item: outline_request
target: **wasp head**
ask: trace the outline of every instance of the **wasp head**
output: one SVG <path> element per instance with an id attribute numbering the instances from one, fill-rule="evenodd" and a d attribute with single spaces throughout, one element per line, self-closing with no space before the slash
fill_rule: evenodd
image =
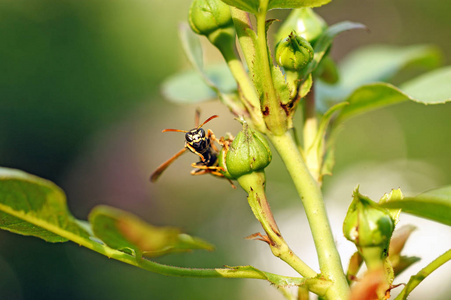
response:
<path id="1" fill-rule="evenodd" d="M 196 128 L 187 132 L 185 135 L 186 142 L 192 146 L 196 151 L 201 152 L 208 147 L 208 142 L 206 137 L 205 130 L 201 128 Z"/>

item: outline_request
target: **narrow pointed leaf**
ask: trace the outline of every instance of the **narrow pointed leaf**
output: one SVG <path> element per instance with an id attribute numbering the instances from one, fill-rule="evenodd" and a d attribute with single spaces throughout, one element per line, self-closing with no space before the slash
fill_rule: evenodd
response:
<path id="1" fill-rule="evenodd" d="M 345 102 L 342 102 L 330 108 L 321 118 L 320 123 L 318 128 L 318 132 L 312 145 L 312 148 L 316 148 L 315 151 L 320 151 L 322 148 L 323 141 L 325 134 L 326 136 L 326 131 L 330 121 L 333 115 L 347 105 L 349 104 Z"/>
<path id="2" fill-rule="evenodd" d="M 82 239 L 90 239 L 89 233 L 79 225 L 77 221 L 70 213 L 67 208 L 65 194 L 60 188 L 51 182 L 18 170 L 4 168 L 0 168 L 0 228 L 6 230 L 23 235 L 29 235 L 41 238 L 48 242 L 64 242 L 70 239 L 76 241 Z"/>
<path id="3" fill-rule="evenodd" d="M 182 233 L 179 229 L 172 227 L 157 227 L 147 223 L 131 213 L 107 206 L 98 206 L 92 210 L 89 216 L 89 220 L 92 226 L 95 235 L 110 247 L 139 257 L 142 255 L 149 257 L 153 257 L 176 252 L 185 252 L 194 249 L 198 249 L 213 250 L 213 246 L 202 240 Z"/>
<path id="4" fill-rule="evenodd" d="M 434 271 L 441 266 L 447 262 L 451 260 L 451 249 L 446 252 L 433 261 L 424 268 L 414 275 L 410 277 L 410 279 L 402 291 L 394 300 L 405 300 L 412 291 L 414 289 L 428 276 Z"/>
<path id="5" fill-rule="evenodd" d="M 445 224 L 451 226 L 451 186 L 447 186 L 439 189 L 434 190 L 412 197 L 405 197 L 402 199 L 396 199 L 380 204 L 384 207 L 389 208 L 396 208 L 400 209 L 404 212 Z"/>
<path id="6" fill-rule="evenodd" d="M 393 189 L 390 193 L 386 194 L 380 199 L 378 203 L 380 204 L 392 201 L 402 200 L 405 197 L 402 193 L 401 189 Z M 389 209 L 389 212 L 391 216 L 394 221 L 395 225 L 399 222 L 399 218 L 401 211 L 400 209 Z"/>
<path id="7" fill-rule="evenodd" d="M 398 276 L 407 269 L 414 264 L 420 261 L 421 259 L 420 257 L 412 256 L 401 256 L 395 261 L 394 262 L 391 258 L 390 261 L 391 265 L 392 263 L 394 273 L 396 277 Z"/>
<path id="8" fill-rule="evenodd" d="M 320 179 L 325 175 L 330 174 L 332 170 L 334 162 L 333 154 L 334 150 L 334 139 L 329 139 L 326 144 L 325 138 L 329 124 L 333 115 L 348 104 L 346 102 L 342 102 L 332 107 L 322 116 L 315 139 L 307 153 L 316 152 L 316 156 L 323 161 L 320 166 Z"/>

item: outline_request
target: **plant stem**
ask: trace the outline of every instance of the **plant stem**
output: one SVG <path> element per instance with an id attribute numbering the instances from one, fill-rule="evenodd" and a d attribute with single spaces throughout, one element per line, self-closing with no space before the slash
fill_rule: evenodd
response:
<path id="1" fill-rule="evenodd" d="M 316 277 L 318 274 L 300 259 L 289 247 L 283 238 L 274 219 L 267 200 L 265 190 L 265 175 L 263 171 L 259 172 L 253 172 L 239 177 L 238 181 L 243 188 L 248 194 L 248 202 L 255 216 L 262 226 L 267 235 L 267 239 L 263 240 L 270 245 L 271 250 L 275 256 L 283 260 L 304 277 Z"/>
<path id="2" fill-rule="evenodd" d="M 266 126 L 263 119 L 263 116 L 260 110 L 260 102 L 258 96 L 254 87 L 242 63 L 238 57 L 235 46 L 231 46 L 229 47 L 222 47 L 220 50 L 228 66 L 238 85 L 243 96 L 243 102 L 252 119 L 251 125 L 252 123 L 255 128 L 262 132 L 266 132 Z"/>
<path id="3" fill-rule="evenodd" d="M 341 264 L 340 257 L 336 248 L 326 211 L 321 191 L 317 182 L 311 175 L 290 133 L 286 132 L 283 136 L 268 135 L 273 144 L 284 162 L 287 169 L 290 174 L 303 203 L 313 237 L 318 256 L 319 263 L 322 275 L 333 283 L 327 294 L 327 298 L 336 300 L 339 299 L 347 299 L 349 294 L 349 288 Z"/>
<path id="4" fill-rule="evenodd" d="M 317 136 L 318 130 L 318 121 L 316 115 L 315 99 L 314 92 L 314 88 L 312 84 L 312 88 L 305 98 L 304 113 L 304 125 L 303 129 L 304 147 L 306 155 L 306 162 L 307 166 L 311 173 L 314 179 L 317 180 L 320 176 L 320 164 L 317 149 L 311 147 L 314 145 Z"/>
<path id="5" fill-rule="evenodd" d="M 286 288 L 282 287 L 279 287 L 278 290 L 282 293 L 285 298 L 285 299 L 290 300 L 296 300 L 295 296 Z"/>
<path id="6" fill-rule="evenodd" d="M 143 258 L 138 258 L 95 241 L 81 236 L 76 235 L 68 231 L 62 230 L 57 226 L 54 231 L 52 227 L 47 229 L 78 244 L 96 252 L 119 261 L 156 273 L 169 276 L 188 277 L 211 278 L 240 278 L 261 279 L 266 280 L 276 285 L 295 285 L 312 284 L 321 287 L 321 283 L 314 281 L 317 279 L 308 279 L 284 276 L 262 271 L 250 266 L 240 267 L 212 268 L 213 269 L 187 268 L 165 265 Z"/>
<path id="7" fill-rule="evenodd" d="M 261 64 L 259 68 L 263 74 L 256 74 L 261 81 L 259 84 L 264 87 L 264 91 L 261 91 L 262 103 L 262 109 L 266 124 L 268 128 L 273 134 L 280 135 L 284 133 L 287 129 L 287 120 L 285 111 L 282 108 L 280 104 L 278 92 L 274 85 L 272 74 L 272 68 L 274 67 L 271 62 L 267 44 L 266 29 L 266 23 L 267 1 L 260 1 L 260 12 L 256 15 L 257 27 L 256 63 Z"/>

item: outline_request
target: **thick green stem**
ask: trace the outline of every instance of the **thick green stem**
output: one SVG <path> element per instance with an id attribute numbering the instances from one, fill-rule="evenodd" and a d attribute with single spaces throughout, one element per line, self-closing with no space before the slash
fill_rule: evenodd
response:
<path id="1" fill-rule="evenodd" d="M 303 203 L 304 207 L 310 226 L 318 256 L 319 263 L 322 275 L 327 279 L 334 282 L 327 293 L 327 299 L 347 299 L 349 294 L 349 288 L 341 265 L 341 261 L 334 241 L 321 192 L 319 185 L 311 175 L 296 145 L 292 136 L 288 132 L 281 136 L 269 135 L 270 139 L 280 155 L 285 164 L 287 169 L 290 174 Z"/>
<path id="2" fill-rule="evenodd" d="M 256 218 L 260 222 L 268 237 L 268 240 L 264 240 L 269 244 L 274 255 L 287 263 L 300 274 L 305 277 L 316 277 L 317 273 L 302 261 L 289 247 L 283 238 L 274 219 L 267 200 L 265 190 L 265 175 L 263 171 L 259 172 L 253 172 L 239 177 L 238 181 L 243 188 L 248 194 L 248 201 Z"/>
<path id="3" fill-rule="evenodd" d="M 219 48 L 224 58 L 227 63 L 230 70 L 236 81 L 239 86 L 241 93 L 243 97 L 243 101 L 242 101 L 251 117 L 253 126 L 257 129 L 262 132 L 266 132 L 266 126 L 264 122 L 262 113 L 261 113 L 259 100 L 257 94 L 253 85 L 242 63 L 238 57 L 236 50 L 234 46 L 230 45 L 229 47 L 225 47 Z"/>
<path id="4" fill-rule="evenodd" d="M 273 134 L 280 135 L 284 133 L 287 129 L 287 120 L 286 115 L 280 104 L 279 98 L 272 77 L 272 73 L 270 57 L 268 50 L 266 32 L 266 13 L 267 9 L 265 1 L 260 2 L 260 13 L 256 14 L 257 26 L 256 62 L 260 64 L 260 69 L 263 74 L 259 74 L 262 80 L 261 85 L 265 88 L 262 96 L 262 109 L 267 127 Z"/>

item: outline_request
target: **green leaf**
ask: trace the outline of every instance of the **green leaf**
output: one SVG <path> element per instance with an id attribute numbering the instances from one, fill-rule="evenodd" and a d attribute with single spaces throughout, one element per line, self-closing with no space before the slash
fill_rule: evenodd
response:
<path id="1" fill-rule="evenodd" d="M 355 90 L 346 100 L 349 105 L 343 109 L 337 118 L 334 125 L 341 124 L 344 120 L 356 115 L 360 114 L 386 106 L 406 101 L 409 99 L 407 95 L 403 94 L 399 89 L 392 85 L 387 83 L 375 83 L 371 84 L 365 85 Z"/>
<path id="2" fill-rule="evenodd" d="M 66 205 L 66 200 L 63 191 L 57 186 L 51 182 L 18 170 L 4 168 L 0 168 L 0 228 L 6 230 L 23 235 L 29 235 L 41 238 L 48 242 L 64 242 L 70 239 L 76 241 L 82 239 L 90 239 L 89 233 L 80 226 L 75 218 L 70 214 Z"/>
<path id="3" fill-rule="evenodd" d="M 330 2 L 332 0 L 269 0 L 267 10 L 276 9 L 291 9 L 305 7 L 317 7 L 321 6 Z M 259 12 L 260 2 L 263 0 L 221 0 L 227 4 L 233 6 L 241 10 L 256 14 Z"/>
<path id="4" fill-rule="evenodd" d="M 170 101 L 178 103 L 196 103 L 211 100 L 217 98 L 219 93 L 225 94 L 234 92 L 236 89 L 236 82 L 226 64 L 210 65 L 203 72 L 205 76 L 204 79 L 197 71 L 191 70 L 181 72 L 167 78 L 163 83 L 161 89 L 164 96 Z M 205 78 L 207 78 L 211 85 L 207 85 Z"/>
<path id="5" fill-rule="evenodd" d="M 268 10 L 273 9 L 290 9 L 306 7 L 318 7 L 326 4 L 332 1 L 330 0 L 269 0 L 268 9 Z"/>
<path id="6" fill-rule="evenodd" d="M 203 68 L 203 52 L 202 47 L 199 36 L 191 30 L 190 26 L 186 23 L 181 23 L 179 26 L 179 37 L 184 51 L 189 61 L 194 68 L 200 72 L 202 72 Z"/>
<path id="7" fill-rule="evenodd" d="M 149 257 L 155 257 L 170 253 L 191 251 L 193 249 L 198 249 L 213 250 L 213 246 L 200 239 L 181 233 L 179 229 L 172 227 L 156 227 L 145 222 L 133 214 L 114 208 L 107 206 L 97 206 L 91 212 L 89 216 L 89 220 L 92 226 L 94 234 L 110 247 L 135 256 L 139 258 L 143 255 Z"/>
<path id="8" fill-rule="evenodd" d="M 402 193 L 401 189 L 393 189 L 390 193 L 386 194 L 380 199 L 378 203 L 380 204 L 392 201 L 395 201 L 402 200 L 404 197 Z M 394 221 L 395 225 L 399 222 L 399 216 L 402 210 L 398 209 L 389 209 L 389 212 L 391 216 Z"/>
<path id="9" fill-rule="evenodd" d="M 225 64 L 211 65 L 204 69 L 202 47 L 200 41 L 199 36 L 192 31 L 188 24 L 182 23 L 179 27 L 179 34 L 183 49 L 194 70 L 184 71 L 171 76 L 164 81 L 162 87 L 162 93 L 168 100 L 178 103 L 197 103 L 217 98 L 224 99 L 229 97 L 225 94 L 235 92 L 237 89 L 236 82 L 227 65 Z"/>
<path id="10" fill-rule="evenodd" d="M 317 134 L 311 146 L 307 151 L 307 158 L 312 154 L 317 157 L 320 162 L 319 169 L 320 167 L 320 173 L 319 175 L 320 179 L 325 175 L 330 175 L 334 162 L 334 139 L 328 139 L 326 148 L 325 142 L 326 142 L 325 138 L 328 126 L 331 119 L 334 114 L 348 104 L 346 102 L 342 102 L 330 108 L 322 117 L 319 124 Z"/>
<path id="11" fill-rule="evenodd" d="M 259 9 L 260 1 L 258 0 L 220 0 L 227 4 L 235 7 L 241 10 L 253 13 L 254 14 L 258 13 Z"/>
<path id="12" fill-rule="evenodd" d="M 337 84 L 331 85 L 325 83 L 321 81 L 316 81 L 317 89 L 317 95 L 319 103 L 336 103 L 342 101 L 351 94 L 354 90 L 362 85 L 377 82 L 386 82 L 400 71 L 411 66 L 419 66 L 427 68 L 435 68 L 440 64 L 441 58 L 441 53 L 436 47 L 428 45 L 416 45 L 404 47 L 400 47 L 383 45 L 370 45 L 372 46 L 363 47 L 354 51 L 345 58 L 340 64 L 339 69 L 340 79 Z"/>
<path id="13" fill-rule="evenodd" d="M 354 29 L 364 29 L 366 28 L 363 24 L 346 21 L 335 24 L 331 26 L 321 34 L 314 46 L 314 58 L 309 64 L 303 71 L 304 76 L 312 72 L 316 69 L 328 50 L 334 39 L 337 35 L 343 32 Z"/>
<path id="14" fill-rule="evenodd" d="M 451 101 L 451 71 L 451 67 L 445 67 L 425 74 L 404 84 L 399 88 L 387 83 L 377 83 L 365 85 L 355 90 L 346 101 L 350 104 L 343 109 L 337 119 L 335 125 L 353 116 L 390 105 L 410 100 L 425 104 L 440 104 Z"/>
<path id="15" fill-rule="evenodd" d="M 405 83 L 400 86 L 401 90 L 408 94 L 413 101 L 419 102 L 425 104 L 442 104 L 451 100 L 451 66 L 449 66 L 429 72 Z"/>
<path id="16" fill-rule="evenodd" d="M 429 45 L 416 45 L 405 47 L 401 47 L 382 45 L 371 45 L 373 46 L 363 47 L 351 53 L 340 65 L 341 85 L 345 86 L 351 91 L 361 85 L 374 82 L 385 82 L 391 78 L 404 68 L 411 66 L 420 66 L 430 68 L 434 68 L 439 66 L 441 59 L 441 53 L 437 47 Z"/>
<path id="17" fill-rule="evenodd" d="M 380 204 L 384 207 L 401 209 L 404 212 L 445 224 L 451 226 L 451 186 L 447 186 L 439 189 L 429 191 L 413 197 L 405 197 L 402 199 L 396 199 Z"/>

